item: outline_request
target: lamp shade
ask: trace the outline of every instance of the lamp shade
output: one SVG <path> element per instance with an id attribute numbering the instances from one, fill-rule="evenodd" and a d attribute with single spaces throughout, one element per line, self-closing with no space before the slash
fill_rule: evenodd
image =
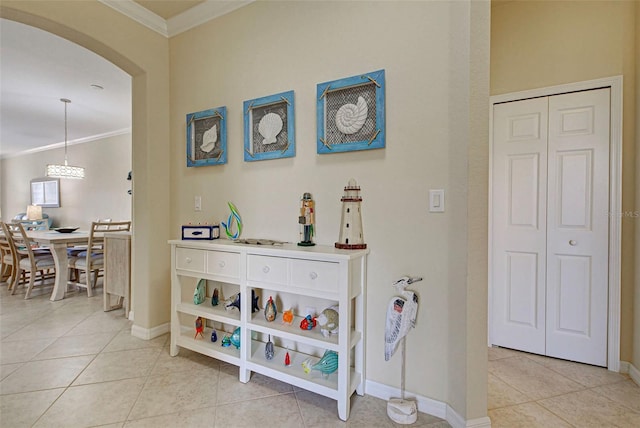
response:
<path id="1" fill-rule="evenodd" d="M 43 214 L 42 207 L 37 205 L 28 205 L 27 208 L 27 219 L 30 220 L 39 220 L 43 218 Z"/>
<path id="2" fill-rule="evenodd" d="M 83 179 L 85 176 L 85 172 L 83 167 L 72 166 L 65 164 L 66 165 L 52 164 L 48 164 L 45 173 L 47 177 L 60 178 Z"/>

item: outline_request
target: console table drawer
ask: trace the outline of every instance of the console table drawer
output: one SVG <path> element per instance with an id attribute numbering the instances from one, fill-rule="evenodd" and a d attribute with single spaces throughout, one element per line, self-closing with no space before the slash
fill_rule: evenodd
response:
<path id="1" fill-rule="evenodd" d="M 205 273 L 205 251 L 196 249 L 182 248 L 178 247 L 175 252 L 176 258 L 176 268 L 181 270 L 185 270 L 194 272 Z"/>
<path id="2" fill-rule="evenodd" d="M 291 260 L 291 285 L 296 287 L 309 288 L 319 290 L 324 290 L 330 292 L 338 291 L 338 263 L 303 260 Z"/>
<path id="3" fill-rule="evenodd" d="M 221 275 L 230 278 L 239 279 L 239 261 L 240 255 L 237 253 L 211 251 L 207 251 L 207 273 Z"/>
<path id="4" fill-rule="evenodd" d="M 247 279 L 251 281 L 256 281 L 268 283 L 281 284 L 285 285 L 288 284 L 287 277 L 287 259 L 283 258 L 266 256 L 252 255 L 247 255 Z"/>

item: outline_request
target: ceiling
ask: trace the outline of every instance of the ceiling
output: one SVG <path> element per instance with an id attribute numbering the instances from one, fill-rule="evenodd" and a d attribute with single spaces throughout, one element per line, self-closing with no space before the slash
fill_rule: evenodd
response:
<path id="1" fill-rule="evenodd" d="M 68 145 L 131 132 L 131 79 L 129 75 L 103 58 L 84 48 L 52 34 L 17 22 L 0 19 L 0 50 L 2 54 L 0 64 L 0 157 L 7 157 L 64 146 L 64 103 L 59 100 L 65 98 L 72 100 L 68 107 Z M 99 0 L 105 4 L 152 28 L 148 23 L 161 23 L 167 29 L 167 23 L 178 22 L 183 31 L 198 24 L 250 3 L 246 0 L 227 1 L 207 0 Z M 122 9 L 123 5 L 132 9 Z"/>

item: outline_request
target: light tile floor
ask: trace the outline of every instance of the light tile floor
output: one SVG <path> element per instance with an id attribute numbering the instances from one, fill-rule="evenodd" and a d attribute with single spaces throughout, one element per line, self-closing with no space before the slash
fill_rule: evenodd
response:
<path id="1" fill-rule="evenodd" d="M 3 284 L 0 290 L 0 427 L 153 427 L 341 427 L 385 427 L 400 426 L 387 419 L 385 401 L 369 396 L 354 396 L 351 415 L 347 424 L 339 420 L 335 401 L 256 374 L 248 384 L 239 383 L 237 368 L 186 350 L 181 350 L 178 357 L 170 357 L 168 351 L 168 334 L 146 342 L 130 335 L 131 323 L 124 318 L 123 310 L 103 313 L 100 287 L 96 297 L 87 298 L 84 291 L 71 293 L 62 301 L 52 302 L 47 299 L 52 287 L 36 288 L 31 300 L 23 300 L 24 291 L 20 289 L 16 295 L 10 296 Z M 640 427 L 640 388 L 626 375 L 610 372 L 606 369 L 499 348 L 489 348 L 488 407 L 493 427 Z M 421 413 L 415 426 L 435 428 L 450 427 L 446 421 Z"/>
<path id="2" fill-rule="evenodd" d="M 64 300 L 53 302 L 48 300 L 52 287 L 35 288 L 31 299 L 25 301 L 23 288 L 11 297 L 3 284 L 0 289 L 0 426 L 9 428 L 30 427 L 181 427 L 343 427 L 400 427 L 386 416 L 386 402 L 370 396 L 354 396 L 350 418 L 346 424 L 338 419 L 336 401 L 257 374 L 246 384 L 239 383 L 237 367 L 182 349 L 177 357 L 168 356 L 168 334 L 146 342 L 130 335 L 131 324 L 120 310 L 105 313 L 102 309 L 102 288 L 98 289 L 97 297 L 87 298 L 85 290 L 68 294 Z M 440 428 L 451 427 L 446 421 L 420 412 L 418 421 L 414 426 Z"/>
<path id="3" fill-rule="evenodd" d="M 525 353 L 502 348 L 489 348 L 488 376 L 488 412 L 491 419 L 493 428 L 504 427 L 549 428 L 554 427 L 640 427 L 640 387 L 631 380 L 629 376 L 609 371 L 603 368 Z"/>

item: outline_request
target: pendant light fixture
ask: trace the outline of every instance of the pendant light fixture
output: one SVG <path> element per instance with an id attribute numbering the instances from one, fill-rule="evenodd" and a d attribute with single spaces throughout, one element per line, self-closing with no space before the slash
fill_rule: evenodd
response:
<path id="1" fill-rule="evenodd" d="M 64 103 L 65 107 L 65 148 L 64 165 L 54 164 L 48 164 L 46 170 L 46 176 L 49 177 L 62 178 L 83 179 L 85 175 L 84 168 L 82 167 L 72 166 L 68 165 L 67 152 L 67 106 L 71 101 L 65 98 L 61 98 L 60 101 Z"/>

